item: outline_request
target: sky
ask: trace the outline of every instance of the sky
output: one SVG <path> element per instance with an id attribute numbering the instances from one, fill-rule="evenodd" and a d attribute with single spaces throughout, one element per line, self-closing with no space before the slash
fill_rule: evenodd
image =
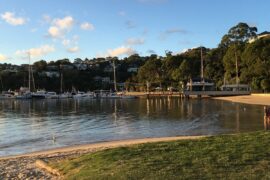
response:
<path id="1" fill-rule="evenodd" d="M 39 60 L 54 61 L 60 59 L 68 58 L 72 61 L 76 58 L 88 58 L 114 56 L 121 58 L 137 53 L 143 56 L 153 54 L 157 54 L 163 56 L 167 50 L 172 51 L 174 54 L 183 52 L 188 49 L 200 46 L 211 48 L 217 47 L 223 35 L 227 33 L 230 28 L 236 25 L 240 22 L 244 22 L 252 26 L 256 26 L 259 32 L 266 31 L 270 31 L 270 1 L 268 0 L 22 0 L 0 0 L 0 63 L 24 64 L 28 62 L 29 53 L 32 63 Z"/>

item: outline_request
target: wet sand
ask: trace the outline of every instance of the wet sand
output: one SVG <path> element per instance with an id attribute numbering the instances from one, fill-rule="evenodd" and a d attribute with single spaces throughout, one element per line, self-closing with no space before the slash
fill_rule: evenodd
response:
<path id="1" fill-rule="evenodd" d="M 222 100 L 224 100 L 233 102 L 249 104 L 260 105 L 265 105 L 270 106 L 270 94 L 251 94 L 253 95 L 237 96 L 220 97 L 213 98 L 215 99 Z"/>
<path id="2" fill-rule="evenodd" d="M 53 175 L 48 172 L 38 168 L 35 164 L 36 160 L 40 159 L 46 162 L 51 161 L 58 161 L 64 159 L 77 157 L 84 154 L 98 151 L 106 149 L 133 145 L 146 143 L 163 142 L 179 140 L 185 140 L 198 139 L 206 136 L 180 136 L 178 137 L 168 137 L 154 138 L 136 139 L 116 141 L 106 142 L 91 144 L 74 146 L 44 151 L 30 153 L 21 155 L 2 157 L 0 157 L 0 179 L 62 179 L 60 177 Z"/>

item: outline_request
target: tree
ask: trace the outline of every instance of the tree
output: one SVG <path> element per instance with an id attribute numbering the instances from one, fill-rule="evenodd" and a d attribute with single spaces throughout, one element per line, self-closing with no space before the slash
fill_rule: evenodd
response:
<path id="1" fill-rule="evenodd" d="M 33 64 L 34 68 L 38 71 L 42 71 L 46 69 L 47 65 L 47 62 L 45 60 L 42 60 L 38 61 Z"/>
<path id="2" fill-rule="evenodd" d="M 138 75 L 139 82 L 147 83 L 145 82 L 149 81 L 151 83 L 159 83 L 161 80 L 161 66 L 162 64 L 160 59 L 156 59 L 158 58 L 155 56 L 151 56 L 149 60 L 141 67 L 139 68 Z"/>
<path id="3" fill-rule="evenodd" d="M 223 79 L 225 71 L 224 72 L 223 57 L 225 53 L 224 48 L 216 48 L 211 50 L 206 54 L 205 59 L 205 68 L 204 73 L 206 78 L 208 78 L 212 80 L 219 86 L 221 86 L 223 83 Z"/>
<path id="4" fill-rule="evenodd" d="M 250 27 L 248 24 L 241 22 L 235 26 L 231 28 L 230 29 L 227 34 L 225 34 L 222 38 L 221 42 L 219 46 L 222 47 L 227 47 L 231 45 L 232 44 L 239 44 L 248 42 L 249 39 L 256 37 L 257 28 L 255 27 Z"/>
<path id="5" fill-rule="evenodd" d="M 261 82 L 261 86 L 265 93 L 266 92 L 270 89 L 270 81 L 267 79 L 263 79 Z"/>

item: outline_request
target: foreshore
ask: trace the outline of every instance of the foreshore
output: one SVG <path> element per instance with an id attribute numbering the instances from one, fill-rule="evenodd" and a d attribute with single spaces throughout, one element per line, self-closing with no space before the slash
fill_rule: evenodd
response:
<path id="1" fill-rule="evenodd" d="M 90 144 L 74 146 L 67 147 L 49 150 L 37 152 L 30 153 L 21 155 L 10 156 L 4 157 L 0 157 L 0 179 L 56 179 L 60 179 L 60 177 L 55 176 L 46 171 L 43 170 L 36 167 L 35 162 L 40 159 L 44 161 L 56 161 L 64 159 L 77 157 L 84 154 L 98 151 L 111 148 L 121 147 L 134 145 L 146 143 L 163 142 L 173 141 L 178 140 L 185 140 L 198 139 L 206 136 L 180 136 L 178 137 L 167 137 L 153 138 L 137 139 L 123 140 Z"/>
<path id="2" fill-rule="evenodd" d="M 270 94 L 250 94 L 252 95 L 236 96 L 220 97 L 216 97 L 213 99 L 229 101 L 239 103 L 250 104 L 259 105 L 263 105 L 270 106 Z"/>

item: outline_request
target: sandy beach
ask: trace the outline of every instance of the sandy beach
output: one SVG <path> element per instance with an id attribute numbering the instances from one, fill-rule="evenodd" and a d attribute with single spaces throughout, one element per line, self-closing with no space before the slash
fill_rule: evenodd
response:
<path id="1" fill-rule="evenodd" d="M 270 104 L 270 94 L 251 94 L 253 95 L 237 96 L 220 97 L 213 98 L 215 99 L 222 100 L 224 100 L 233 102 L 249 104 L 260 105 L 265 105 L 269 106 Z"/>
<path id="2" fill-rule="evenodd" d="M 0 179 L 62 179 L 60 177 L 53 175 L 48 172 L 38 168 L 35 164 L 36 160 L 41 160 L 46 162 L 51 161 L 56 161 L 68 158 L 73 158 L 87 153 L 94 152 L 106 149 L 133 145 L 147 143 L 162 142 L 179 140 L 183 140 L 198 139 L 206 136 L 180 136 L 178 137 L 169 137 L 153 138 L 137 139 L 125 140 L 106 142 L 91 144 L 74 146 L 43 151 L 30 153 L 21 155 L 2 157 L 0 157 Z"/>

